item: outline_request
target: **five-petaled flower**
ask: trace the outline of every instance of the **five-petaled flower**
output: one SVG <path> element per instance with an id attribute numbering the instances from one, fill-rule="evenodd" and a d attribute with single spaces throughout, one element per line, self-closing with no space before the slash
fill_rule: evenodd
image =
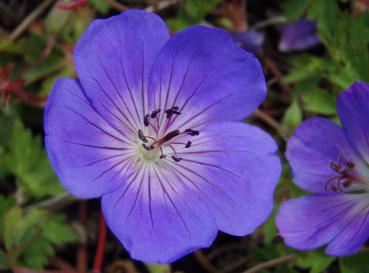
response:
<path id="1" fill-rule="evenodd" d="M 327 244 L 326 254 L 337 256 L 349 255 L 357 252 L 369 237 L 369 85 L 362 82 L 356 82 L 346 91 L 341 93 L 338 98 L 337 105 L 338 114 L 342 123 L 342 128 L 325 118 L 313 118 L 303 123 L 288 142 L 287 157 L 294 173 L 294 183 L 314 194 L 304 197 L 290 200 L 283 204 L 277 216 L 277 225 L 287 245 L 302 250 L 307 250 L 317 248 Z"/>
<path id="2" fill-rule="evenodd" d="M 133 258 L 148 262 L 168 263 L 198 248 L 209 246 L 219 230 L 236 235 L 250 234 L 267 218 L 273 206 L 273 192 L 280 174 L 280 161 L 276 154 L 277 147 L 272 138 L 258 128 L 242 123 L 243 119 L 255 110 L 265 97 L 266 87 L 261 67 L 257 59 L 237 46 L 227 32 L 217 29 L 199 26 L 191 27 L 169 38 L 168 30 L 162 20 L 156 15 L 137 10 L 131 10 L 105 20 L 95 20 L 75 47 L 74 58 L 79 80 L 61 79 L 56 82 L 50 95 L 45 113 L 46 148 L 54 169 L 64 186 L 74 195 L 81 198 L 102 197 L 102 209 L 111 230 L 128 250 Z"/>

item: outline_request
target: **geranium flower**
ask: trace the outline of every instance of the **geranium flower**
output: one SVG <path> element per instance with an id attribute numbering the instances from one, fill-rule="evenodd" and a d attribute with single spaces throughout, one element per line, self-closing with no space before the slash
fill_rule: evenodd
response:
<path id="1" fill-rule="evenodd" d="M 303 50 L 311 48 L 316 46 L 320 44 L 320 40 L 317 34 L 317 27 L 314 21 L 307 20 L 304 18 L 302 18 L 297 21 L 289 23 L 282 27 L 282 31 L 281 38 L 279 44 L 279 49 L 283 52 L 288 52 L 296 50 Z"/>
<path id="2" fill-rule="evenodd" d="M 305 197 L 290 200 L 283 204 L 277 216 L 277 225 L 287 245 L 302 250 L 315 249 L 327 244 L 326 253 L 335 256 L 349 255 L 357 252 L 369 237 L 369 85 L 362 82 L 357 82 L 346 91 L 338 95 L 337 108 L 342 124 L 342 128 L 325 118 L 313 118 L 303 123 L 296 131 L 288 142 L 287 157 L 294 173 L 294 183 L 313 194 Z"/>
<path id="3" fill-rule="evenodd" d="M 48 102 L 45 115 L 46 148 L 53 166 L 63 185 L 74 195 L 81 198 L 102 197 L 102 207 L 108 226 L 134 258 L 147 262 L 168 263 L 198 248 L 209 246 L 219 230 L 239 236 L 249 234 L 265 220 L 273 206 L 273 194 L 280 172 L 280 162 L 275 154 L 277 147 L 272 138 L 259 129 L 241 122 L 248 115 L 263 101 L 266 91 L 265 81 L 260 64 L 255 57 L 239 48 L 228 33 L 222 30 L 199 26 L 190 27 L 170 38 L 164 22 L 156 15 L 137 10 L 131 10 L 105 20 L 95 20 L 75 47 L 74 56 L 78 79 L 60 79 L 55 83 Z"/>

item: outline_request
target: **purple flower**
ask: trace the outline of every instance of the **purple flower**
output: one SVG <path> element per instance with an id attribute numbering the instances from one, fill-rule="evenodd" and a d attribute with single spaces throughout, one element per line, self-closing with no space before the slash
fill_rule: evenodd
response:
<path id="1" fill-rule="evenodd" d="M 232 40 L 230 34 L 222 30 L 199 26 L 190 27 L 170 38 L 164 22 L 156 15 L 137 10 L 131 10 L 105 20 L 95 20 L 85 33 L 75 48 L 74 59 L 79 80 L 61 79 L 55 83 L 47 105 L 45 116 L 46 147 L 53 166 L 63 185 L 74 195 L 81 198 L 102 197 L 102 207 L 108 226 L 134 258 L 147 262 L 168 263 L 198 248 L 209 246 L 219 230 L 239 236 L 249 234 L 265 220 L 273 206 L 273 194 L 280 172 L 280 162 L 276 154 L 277 146 L 271 137 L 261 130 L 241 122 L 248 115 L 263 101 L 266 91 L 265 81 L 260 64 L 255 57 L 239 48 Z"/>
<path id="2" fill-rule="evenodd" d="M 319 44 L 320 40 L 317 35 L 317 30 L 316 23 L 312 21 L 307 20 L 302 17 L 299 21 L 287 24 L 282 29 L 282 33 L 281 38 L 279 44 L 279 49 L 283 52 L 287 52 L 297 50 L 303 50 L 311 48 Z"/>
<path id="3" fill-rule="evenodd" d="M 357 252 L 369 237 L 369 85 L 362 82 L 357 82 L 339 96 L 337 104 L 338 113 L 342 123 L 342 128 L 325 118 L 313 118 L 303 123 L 296 131 L 289 141 L 287 151 L 287 157 L 294 173 L 294 182 L 304 189 L 312 193 L 312 195 L 288 201 L 282 205 L 276 220 L 280 233 L 287 245 L 302 250 L 315 249 L 327 244 L 326 254 L 337 256 L 349 255 Z"/>
<path id="4" fill-rule="evenodd" d="M 249 30 L 247 31 L 235 33 L 232 34 L 233 38 L 235 41 L 237 43 L 244 49 L 256 55 L 257 54 L 261 51 L 264 40 L 264 34 L 265 33 L 254 30 Z"/>

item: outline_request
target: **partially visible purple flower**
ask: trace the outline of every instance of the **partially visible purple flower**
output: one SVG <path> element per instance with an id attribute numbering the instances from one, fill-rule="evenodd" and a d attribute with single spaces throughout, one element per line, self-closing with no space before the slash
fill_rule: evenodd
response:
<path id="1" fill-rule="evenodd" d="M 232 33 L 232 35 L 236 43 L 240 45 L 240 47 L 247 51 L 248 51 L 256 55 L 261 51 L 265 36 L 263 32 L 258 31 L 254 30 L 248 30 L 248 31 Z"/>
<path id="2" fill-rule="evenodd" d="M 171 38 L 163 21 L 156 15 L 137 10 L 131 10 L 105 20 L 95 20 L 77 44 L 73 55 L 79 80 L 60 79 L 55 83 L 46 108 L 45 117 L 46 148 L 53 166 L 63 185 L 74 195 L 81 198 L 102 197 L 102 207 L 108 226 L 134 258 L 147 262 L 169 263 L 196 249 L 209 246 L 219 230 L 240 236 L 252 233 L 268 216 L 273 206 L 273 192 L 280 174 L 280 161 L 276 154 L 277 146 L 270 136 L 261 130 L 241 122 L 265 99 L 266 85 L 260 64 L 254 56 L 239 48 L 233 41 L 229 33 L 219 29 L 197 26 L 191 27 L 178 33 Z"/>
<path id="3" fill-rule="evenodd" d="M 317 35 L 317 27 L 315 22 L 311 21 L 302 18 L 295 22 L 287 24 L 282 27 L 282 31 L 281 38 L 279 43 L 279 47 L 280 51 L 285 52 L 308 49 L 314 47 L 320 43 L 320 39 Z"/>
<path id="4" fill-rule="evenodd" d="M 341 93 L 338 98 L 337 107 L 342 126 L 342 128 L 327 119 L 323 118 L 313 118 L 303 123 L 296 131 L 289 141 L 286 154 L 294 174 L 294 182 L 305 190 L 314 193 L 308 196 L 287 201 L 281 207 L 276 220 L 280 233 L 287 245 L 302 250 L 308 250 L 327 245 L 326 254 L 340 256 L 353 254 L 359 250 L 369 237 L 369 85 L 362 82 L 356 82 L 346 91 Z"/>

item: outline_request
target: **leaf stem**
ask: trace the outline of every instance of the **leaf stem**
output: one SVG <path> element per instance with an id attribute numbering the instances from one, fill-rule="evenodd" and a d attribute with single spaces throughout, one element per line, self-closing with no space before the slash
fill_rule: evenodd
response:
<path id="1" fill-rule="evenodd" d="M 294 255 L 286 255 L 288 256 L 284 256 L 267 261 L 268 262 L 261 263 L 248 270 L 247 270 L 242 273 L 256 273 L 262 271 L 266 269 L 271 268 L 284 263 L 287 263 L 295 259 L 297 257 Z"/>

